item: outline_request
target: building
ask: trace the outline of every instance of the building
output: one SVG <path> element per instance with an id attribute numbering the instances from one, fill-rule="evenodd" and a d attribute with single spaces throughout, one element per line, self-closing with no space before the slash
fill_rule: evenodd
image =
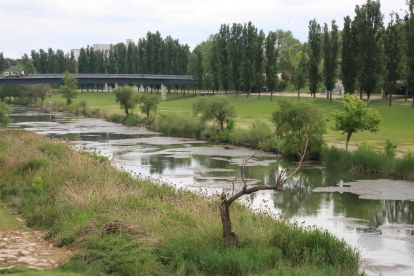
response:
<path id="1" fill-rule="evenodd" d="M 133 43 L 134 45 L 134 43 L 133 39 L 126 39 L 126 44 L 128 47 L 129 43 Z"/>
<path id="2" fill-rule="evenodd" d="M 93 44 L 93 47 L 94 51 L 104 51 L 108 50 L 109 52 L 110 48 L 110 44 Z"/>
<path id="3" fill-rule="evenodd" d="M 80 53 L 80 49 L 71 49 L 71 52 L 75 53 L 74 54 L 75 59 L 78 60 L 79 58 Z"/>

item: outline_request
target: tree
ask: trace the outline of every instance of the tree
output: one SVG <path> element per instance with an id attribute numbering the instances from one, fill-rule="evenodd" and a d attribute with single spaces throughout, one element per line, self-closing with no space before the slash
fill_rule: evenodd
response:
<path id="1" fill-rule="evenodd" d="M 141 96 L 139 100 L 141 104 L 140 105 L 140 106 L 142 113 L 146 114 L 147 118 L 149 117 L 150 113 L 150 111 L 156 111 L 157 109 L 157 105 L 158 105 L 160 101 L 158 97 L 158 96 L 155 95 L 145 94 Z"/>
<path id="2" fill-rule="evenodd" d="M 11 121 L 11 119 L 6 115 L 10 114 L 10 109 L 2 102 L 0 102 L 0 127 L 7 127 L 7 126 Z"/>
<path id="3" fill-rule="evenodd" d="M 5 67 L 5 61 L 4 56 L 2 51 L 0 54 L 0 72 L 4 71 Z"/>
<path id="4" fill-rule="evenodd" d="M 60 73 L 60 74 L 66 71 L 66 62 L 65 55 L 63 51 L 64 50 L 58 49 L 56 52 L 56 73 Z"/>
<path id="5" fill-rule="evenodd" d="M 321 76 L 320 72 L 319 67 L 321 61 L 322 37 L 321 28 L 319 24 L 314 20 L 309 22 L 309 34 L 308 38 L 309 50 L 309 88 L 311 93 L 316 97 L 316 92 L 319 86 L 321 80 Z"/>
<path id="6" fill-rule="evenodd" d="M 356 52 L 357 46 L 356 33 L 354 24 L 348 15 L 344 20 L 344 27 L 342 33 L 342 55 L 341 72 L 342 80 L 344 87 L 345 93 L 353 94 L 355 89 L 355 83 L 357 76 Z"/>
<path id="7" fill-rule="evenodd" d="M 59 88 L 60 92 L 62 93 L 62 97 L 65 98 L 66 98 L 66 104 L 69 105 L 71 104 L 73 99 L 77 97 L 77 81 L 70 73 L 66 71 L 64 74 L 64 79 L 65 85 L 61 85 Z"/>
<path id="8" fill-rule="evenodd" d="M 414 108 L 414 0 L 407 0 L 408 10 L 405 17 L 405 33 L 407 44 L 406 50 L 406 54 L 407 60 L 406 58 L 407 65 L 406 63 L 407 73 L 406 72 L 407 79 L 407 87 L 408 85 L 407 91 L 413 95 L 413 101 L 412 105 Z"/>
<path id="9" fill-rule="evenodd" d="M 279 65 L 280 71 L 282 75 L 282 79 L 287 81 L 291 80 L 293 71 L 294 71 L 294 66 L 293 66 L 291 50 L 287 44 L 286 43 L 281 45 L 280 50 L 280 58 Z"/>
<path id="10" fill-rule="evenodd" d="M 42 74 L 48 73 L 48 54 L 42 49 L 40 49 L 39 52 L 39 68 L 38 72 Z"/>
<path id="11" fill-rule="evenodd" d="M 388 93 L 389 97 L 389 107 L 393 106 L 392 105 L 392 96 L 393 92 L 397 89 L 397 81 L 401 80 L 402 74 L 402 69 L 403 43 L 404 43 L 402 30 L 402 26 L 398 14 L 392 13 L 388 26 L 385 32 L 384 41 L 384 50 L 387 54 L 384 56 L 385 64 L 385 88 Z"/>
<path id="12" fill-rule="evenodd" d="M 263 87 L 264 78 L 263 77 L 263 70 L 264 62 L 263 47 L 265 38 L 265 34 L 261 29 L 254 41 L 253 48 L 253 56 L 254 60 L 253 65 L 253 82 L 255 90 L 255 92 L 259 92 L 259 100 L 260 98 L 260 92 L 262 91 Z"/>
<path id="13" fill-rule="evenodd" d="M 342 100 L 344 111 L 337 110 L 331 113 L 336 122 L 333 130 L 338 131 L 343 131 L 342 135 L 343 134 L 347 133 L 346 146 L 346 150 L 348 150 L 348 144 L 352 134 L 361 131 L 367 130 L 373 133 L 378 132 L 382 124 L 382 119 L 379 112 L 371 108 L 367 107 L 367 103 L 365 103 L 357 97 L 349 95 L 345 95 Z"/>
<path id="14" fill-rule="evenodd" d="M 231 28 L 228 46 L 229 57 L 230 69 L 230 78 L 236 90 L 236 95 L 238 98 L 241 85 L 240 72 L 242 57 L 242 42 L 243 28 L 242 24 L 238 24 L 234 23 Z"/>
<path id="15" fill-rule="evenodd" d="M 47 73 L 56 73 L 56 61 L 55 54 L 52 48 L 50 48 L 48 49 L 47 60 Z"/>
<path id="16" fill-rule="evenodd" d="M 42 106 L 45 98 L 46 98 L 47 92 L 47 86 L 50 86 L 47 84 L 33 84 L 31 85 L 27 85 L 27 91 L 28 95 L 32 100 L 35 104 L 37 102 L 37 98 L 40 98 L 42 102 Z"/>
<path id="17" fill-rule="evenodd" d="M 248 159 L 243 162 L 241 175 L 240 177 L 242 181 L 242 188 L 238 191 L 234 190 L 235 185 L 233 184 L 233 189 L 231 194 L 226 194 L 224 191 L 221 195 L 219 205 L 223 231 L 223 236 L 224 242 L 226 247 L 238 247 L 238 237 L 232 229 L 231 223 L 230 210 L 230 205 L 244 195 L 248 195 L 254 193 L 258 191 L 266 190 L 270 190 L 283 191 L 283 187 L 285 183 L 289 181 L 299 170 L 303 162 L 307 149 L 307 145 L 308 139 L 306 138 L 304 142 L 303 147 L 296 149 L 299 154 L 299 161 L 295 168 L 289 172 L 282 170 L 276 174 L 276 180 L 274 185 L 262 185 L 248 186 L 247 182 L 244 177 L 244 170 L 248 161 Z M 239 181 L 237 176 L 233 183 Z M 306 131 L 302 133 L 306 135 Z"/>
<path id="18" fill-rule="evenodd" d="M 203 121 L 216 120 L 220 125 L 221 130 L 225 129 L 224 128 L 224 123 L 227 118 L 232 118 L 236 116 L 236 112 L 234 106 L 228 97 L 224 95 L 215 95 L 217 96 L 199 98 L 193 105 L 193 111 L 194 115 L 201 114 L 201 118 Z"/>
<path id="19" fill-rule="evenodd" d="M 360 87 L 367 95 L 369 101 L 371 93 L 375 90 L 380 77 L 382 66 L 382 41 L 381 41 L 383 30 L 383 16 L 380 9 L 380 1 L 367 0 L 366 4 L 362 5 L 362 7 L 356 6 L 356 16 L 355 20 L 358 44 L 358 63 L 360 67 L 359 78 Z M 362 98 L 362 94 L 360 91 L 360 95 Z"/>
<path id="20" fill-rule="evenodd" d="M 307 54 L 306 53 L 306 43 L 303 48 L 303 51 L 296 53 L 297 58 L 298 56 L 299 62 L 293 73 L 292 78 L 292 80 L 296 90 L 298 91 L 298 100 L 300 100 L 300 90 L 305 87 L 308 77 L 308 64 L 309 58 Z"/>
<path id="21" fill-rule="evenodd" d="M 226 95 L 229 87 L 229 61 L 228 46 L 229 34 L 230 36 L 229 26 L 225 24 L 222 24 L 220 28 L 219 32 L 217 35 L 217 48 L 218 52 L 217 57 L 218 57 L 219 73 L 219 77 L 221 85 L 221 87 L 223 90 L 224 88 Z"/>
<path id="22" fill-rule="evenodd" d="M 115 94 L 116 98 L 116 102 L 120 104 L 120 108 L 124 109 L 127 117 L 129 114 L 129 110 L 135 108 L 139 100 L 139 98 L 135 95 L 134 94 L 134 90 L 129 86 L 119 86 L 113 90 L 114 95 Z"/>
<path id="23" fill-rule="evenodd" d="M 324 83 L 328 94 L 330 99 L 330 103 L 332 104 L 332 91 L 335 87 L 336 81 L 337 80 L 338 62 L 339 43 L 338 36 L 338 27 L 335 20 L 332 21 L 332 30 L 329 34 L 328 26 L 325 22 L 324 29 L 324 41 L 323 45 L 324 63 L 323 73 L 324 77 Z"/>
<path id="24" fill-rule="evenodd" d="M 300 153 L 299 156 L 297 150 L 307 147 L 307 155 L 313 155 L 309 157 L 318 156 L 322 149 L 323 143 L 323 136 L 326 132 L 326 121 L 318 105 L 305 101 L 299 101 L 301 102 L 286 99 L 280 100 L 280 109 L 272 113 L 272 121 L 276 127 L 276 136 L 281 142 L 279 150 L 285 154 L 296 158 L 297 157 L 301 158 Z"/>
<path id="25" fill-rule="evenodd" d="M 265 44 L 266 64 L 265 68 L 266 76 L 266 85 L 268 89 L 271 93 L 270 101 L 272 101 L 273 97 L 273 93 L 277 85 L 277 75 L 276 77 L 277 69 L 278 49 L 277 38 L 276 33 L 273 32 L 269 32 L 268 36 L 267 36 Z"/>

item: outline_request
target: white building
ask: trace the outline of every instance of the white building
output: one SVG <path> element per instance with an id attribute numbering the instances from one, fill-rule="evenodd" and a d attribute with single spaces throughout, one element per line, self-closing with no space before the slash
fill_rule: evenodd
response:
<path id="1" fill-rule="evenodd" d="M 93 47 L 94 51 L 103 51 L 108 50 L 109 52 L 110 48 L 110 44 L 93 44 Z"/>
<path id="2" fill-rule="evenodd" d="M 80 53 L 80 49 L 71 49 L 71 52 L 75 53 L 74 54 L 75 59 L 78 60 Z"/>

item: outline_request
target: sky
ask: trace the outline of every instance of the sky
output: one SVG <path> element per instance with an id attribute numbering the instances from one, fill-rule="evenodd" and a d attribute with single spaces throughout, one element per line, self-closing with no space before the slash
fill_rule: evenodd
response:
<path id="1" fill-rule="evenodd" d="M 47 49 L 51 46 L 53 50 L 61 49 L 65 52 L 95 44 L 115 44 L 119 42 L 126 43 L 126 39 L 132 39 L 136 42 L 140 38 L 145 36 L 148 31 L 154 32 L 158 30 L 164 38 L 169 35 L 183 43 L 187 43 L 191 49 L 219 30 L 220 24 L 245 23 L 251 20 L 258 29 L 263 29 L 265 33 L 279 29 L 289 30 L 302 42 L 307 41 L 308 25 L 309 21 L 315 19 L 321 24 L 330 22 L 334 19 L 342 30 L 343 18 L 348 15 L 354 17 L 355 5 L 363 5 L 366 0 L 179 0 L 67 0 L 0 0 L 0 16 L 2 23 L 0 30 L 0 52 L 3 52 L 5 57 L 18 58 L 25 53 L 30 54 L 31 50 Z M 406 0 L 382 0 L 381 4 L 385 22 L 388 22 L 389 14 L 393 11 L 403 14 L 406 9 Z"/>

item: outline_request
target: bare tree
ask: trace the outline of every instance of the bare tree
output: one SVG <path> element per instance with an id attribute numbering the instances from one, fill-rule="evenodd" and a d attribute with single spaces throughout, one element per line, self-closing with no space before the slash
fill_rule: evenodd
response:
<path id="1" fill-rule="evenodd" d="M 229 207 L 234 202 L 244 195 L 252 194 L 252 193 L 263 190 L 274 190 L 283 191 L 284 184 L 288 181 L 298 172 L 302 165 L 304 158 L 305 157 L 309 139 L 307 134 L 305 134 L 305 142 L 302 148 L 298 148 L 299 161 L 296 167 L 289 171 L 281 171 L 277 173 L 276 178 L 276 182 L 274 186 L 267 185 L 251 186 L 249 187 L 244 177 L 244 169 L 248 162 L 250 158 L 244 160 L 242 167 L 241 179 L 243 183 L 241 190 L 234 194 L 235 190 L 235 183 L 238 179 L 237 176 L 233 184 L 232 194 L 230 198 L 226 198 L 229 196 L 224 192 L 222 193 L 220 199 L 220 205 L 219 203 L 221 217 L 223 230 L 223 237 L 226 247 L 237 247 L 238 243 L 238 237 L 232 229 L 231 222 Z M 280 159 L 279 158 L 276 164 L 279 164 Z"/>

